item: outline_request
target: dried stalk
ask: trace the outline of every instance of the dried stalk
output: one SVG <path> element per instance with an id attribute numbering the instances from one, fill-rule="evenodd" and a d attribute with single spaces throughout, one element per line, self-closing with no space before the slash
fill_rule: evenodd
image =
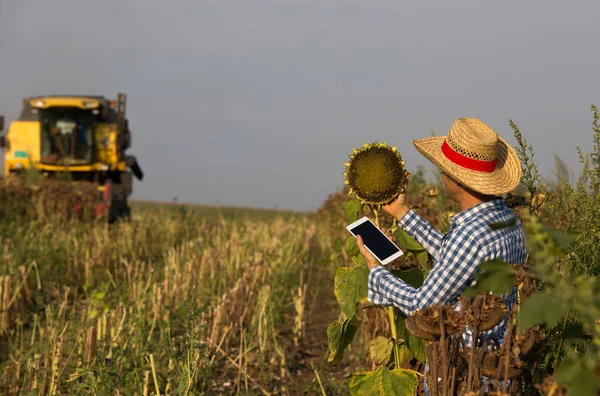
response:
<path id="1" fill-rule="evenodd" d="M 440 339 L 442 351 L 442 360 L 443 368 L 442 366 L 443 373 L 442 371 L 443 391 L 443 396 L 447 396 L 448 386 L 448 373 L 449 369 L 448 368 L 449 364 L 448 359 L 446 347 L 446 335 L 444 319 L 444 312 L 441 305 L 438 308 L 440 324 L 441 337 Z"/>
<path id="2" fill-rule="evenodd" d="M 439 345 L 438 341 L 434 341 L 432 344 L 432 353 L 433 357 L 432 362 L 432 380 L 433 384 L 431 385 L 433 390 L 434 394 L 438 394 L 438 388 L 439 384 L 438 379 L 439 378 L 438 373 L 438 358 L 437 353 L 438 345 Z"/>
<path id="3" fill-rule="evenodd" d="M 502 392 L 506 393 L 506 390 L 508 378 L 508 373 L 510 365 L 510 356 L 512 336 L 515 325 L 516 324 L 511 324 L 507 332 L 508 339 L 507 340 L 505 336 L 505 353 L 506 355 L 505 360 L 506 360 L 504 372 L 504 380 L 502 388 Z"/>
<path id="4" fill-rule="evenodd" d="M 157 377 L 156 372 L 154 361 L 153 354 L 150 354 L 150 361 L 152 372 L 154 382 L 157 395 L 159 396 L 161 395 L 160 391 Z"/>
<path id="5" fill-rule="evenodd" d="M 267 391 L 256 381 L 247 373 L 247 371 L 242 368 L 235 360 L 231 358 L 227 352 L 223 350 L 220 346 L 216 346 L 216 350 L 220 353 L 225 357 L 227 358 L 227 360 L 237 368 L 241 370 L 248 379 L 261 390 L 264 395 L 270 396 L 271 394 Z"/>
<path id="6" fill-rule="evenodd" d="M 473 307 L 474 318 L 473 323 L 471 337 L 471 350 L 469 358 L 469 364 L 467 378 L 467 389 L 472 391 L 473 381 L 474 376 L 473 369 L 474 359 L 476 346 L 478 338 L 478 324 L 480 316 L 481 306 L 482 305 L 481 296 L 480 296 L 475 299 Z"/>

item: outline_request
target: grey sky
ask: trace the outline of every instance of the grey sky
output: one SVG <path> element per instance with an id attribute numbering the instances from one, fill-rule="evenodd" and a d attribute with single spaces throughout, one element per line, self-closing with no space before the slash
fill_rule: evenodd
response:
<path id="1" fill-rule="evenodd" d="M 572 168 L 579 170 L 576 146 L 591 147 L 591 103 L 600 105 L 599 88 L 600 54 L 598 50 L 600 2 L 596 0 L 576 1 L 538 0 L 495 2 L 479 1 L 289 0 L 202 1 L 114 0 L 95 1 L 67 0 L 0 0 L 0 111 L 11 120 L 17 115 L 22 96 L 51 93 L 78 93 L 114 96 L 119 89 L 128 93 L 128 113 L 133 136 L 132 153 L 138 157 L 148 178 L 134 186 L 134 198 L 170 201 L 176 195 L 180 201 L 213 204 L 314 209 L 343 182 L 343 165 L 352 146 L 376 140 L 396 144 L 411 168 L 426 163 L 409 141 L 436 132 L 444 135 L 457 116 L 479 117 L 514 144 L 507 119 L 512 117 L 535 148 L 538 165 L 544 174 L 550 176 L 555 152 Z"/>

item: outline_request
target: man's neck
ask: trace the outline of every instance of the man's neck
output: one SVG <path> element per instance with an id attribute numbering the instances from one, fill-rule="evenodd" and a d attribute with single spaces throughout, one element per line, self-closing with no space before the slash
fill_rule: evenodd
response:
<path id="1" fill-rule="evenodd" d="M 471 195 L 467 194 L 464 194 L 466 195 L 460 198 L 457 202 L 461 212 L 484 202 L 484 201 Z"/>

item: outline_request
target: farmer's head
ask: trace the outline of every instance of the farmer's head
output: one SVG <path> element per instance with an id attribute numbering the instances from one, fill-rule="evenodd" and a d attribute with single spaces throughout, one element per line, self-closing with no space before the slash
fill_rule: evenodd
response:
<path id="1" fill-rule="evenodd" d="M 483 200 L 510 192 L 518 186 L 521 176 L 521 165 L 515 150 L 491 128 L 477 118 L 457 118 L 451 127 L 447 136 L 437 136 L 413 140 L 414 147 L 442 171 L 445 188 L 450 198 L 456 201 L 464 194 L 469 194 Z"/>

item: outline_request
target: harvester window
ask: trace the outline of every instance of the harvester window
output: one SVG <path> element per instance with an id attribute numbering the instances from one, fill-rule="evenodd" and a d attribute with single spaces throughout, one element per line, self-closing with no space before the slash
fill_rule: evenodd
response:
<path id="1" fill-rule="evenodd" d="M 41 146 L 42 162 L 50 164 L 61 165 L 81 165 L 93 163 L 93 133 L 94 127 L 97 121 L 97 115 L 93 114 L 90 110 L 85 110 L 74 107 L 52 107 L 47 109 L 41 110 L 40 118 L 41 124 L 41 135 L 42 133 Z"/>
<path id="2" fill-rule="evenodd" d="M 61 135 L 71 135 L 77 127 L 77 123 L 74 121 L 70 119 L 61 119 L 56 122 L 56 127 L 59 131 Z"/>

